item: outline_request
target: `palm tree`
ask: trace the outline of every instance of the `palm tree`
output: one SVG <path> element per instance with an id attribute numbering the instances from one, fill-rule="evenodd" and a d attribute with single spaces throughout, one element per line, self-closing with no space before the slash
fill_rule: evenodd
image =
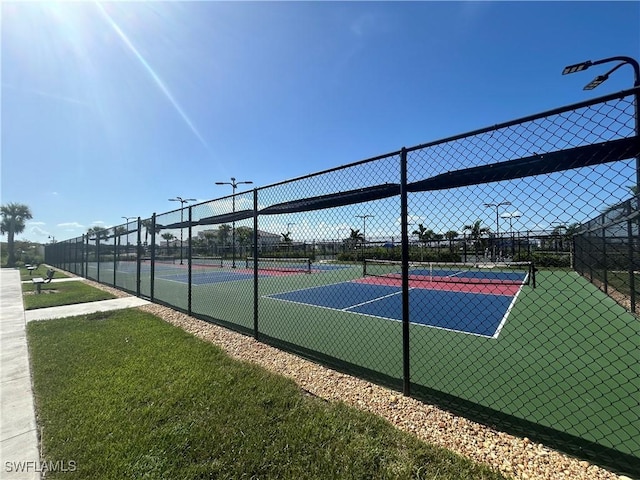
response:
<path id="1" fill-rule="evenodd" d="M 474 247 L 477 258 L 478 254 L 478 251 L 482 241 L 482 236 L 490 231 L 490 227 L 482 227 L 480 219 L 474 223 L 470 225 L 466 225 L 463 227 L 463 231 L 470 231 L 470 238 L 472 238 L 474 242 Z"/>
<path id="2" fill-rule="evenodd" d="M 445 238 L 449 240 L 449 242 L 450 252 L 453 253 L 453 240 L 459 236 L 458 232 L 454 231 L 449 231 L 444 234 Z"/>
<path id="3" fill-rule="evenodd" d="M 92 227 L 87 230 L 87 235 L 92 236 L 96 235 L 95 236 L 95 240 L 105 239 L 108 238 L 109 234 L 108 229 L 104 228 L 105 227 L 95 226 L 97 227 Z"/>
<path id="4" fill-rule="evenodd" d="M 353 247 L 356 251 L 357 252 L 357 248 L 358 243 L 362 243 L 363 249 L 363 259 L 364 257 L 364 243 L 365 239 L 363 234 L 362 233 L 361 234 L 359 229 L 355 229 L 355 230 L 351 228 L 350 236 L 348 240 L 349 244 L 349 248 Z M 356 259 L 357 261 L 357 254 L 356 252 Z"/>
<path id="5" fill-rule="evenodd" d="M 167 255 L 169 255 L 169 242 L 175 238 L 175 237 L 173 234 L 169 233 L 165 233 L 161 235 L 161 238 L 165 240 L 167 243 Z"/>
<path id="6" fill-rule="evenodd" d="M 285 233 L 281 233 L 282 239 L 282 243 L 286 244 L 285 245 L 286 252 L 290 252 L 292 243 L 291 232 L 287 232 Z"/>
<path id="7" fill-rule="evenodd" d="M 0 207 L 0 214 L 2 218 L 0 225 L 0 234 L 7 234 L 7 248 L 8 252 L 7 267 L 14 267 L 16 262 L 15 255 L 15 234 L 23 233 L 25 226 L 25 221 L 32 218 L 32 213 L 27 205 L 16 203 L 10 203 Z"/>
<path id="8" fill-rule="evenodd" d="M 425 228 L 423 224 L 419 224 L 418 229 L 413 231 L 412 235 L 418 235 L 418 240 L 421 244 L 421 261 L 425 260 L 424 259 L 424 248 L 426 244 L 435 239 L 435 234 L 433 230 Z"/>

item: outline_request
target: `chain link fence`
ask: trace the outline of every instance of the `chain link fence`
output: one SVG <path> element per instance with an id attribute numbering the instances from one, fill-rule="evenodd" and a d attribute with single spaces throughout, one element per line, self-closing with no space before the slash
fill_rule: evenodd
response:
<path id="1" fill-rule="evenodd" d="M 394 388 L 484 423 L 537 440 L 620 472 L 640 474 L 640 399 L 639 344 L 637 306 L 640 224 L 637 190 L 640 143 L 635 124 L 638 88 L 604 97 L 288 181 L 186 207 L 46 247 L 46 262 L 244 333 L 329 366 Z"/>

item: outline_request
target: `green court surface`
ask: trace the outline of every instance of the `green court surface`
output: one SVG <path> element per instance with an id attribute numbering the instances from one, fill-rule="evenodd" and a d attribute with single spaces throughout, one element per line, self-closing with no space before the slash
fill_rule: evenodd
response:
<path id="1" fill-rule="evenodd" d="M 634 456 L 640 451 L 640 411 L 637 393 L 640 389 L 639 348 L 639 320 L 574 272 L 559 270 L 542 270 L 537 273 L 537 288 L 524 285 L 497 339 L 489 338 L 415 324 L 410 324 L 410 379 L 412 384 L 441 392 Z M 261 336 L 316 358 L 330 358 L 335 363 L 376 372 L 401 384 L 403 371 L 402 340 L 402 323 L 350 312 L 280 301 L 265 296 L 273 294 L 348 281 L 362 277 L 362 265 L 349 265 L 339 269 L 307 274 L 261 277 L 258 283 L 258 329 Z M 245 331 L 254 329 L 254 294 L 252 278 L 199 284 L 192 287 L 192 314 L 218 320 Z M 155 300 L 188 310 L 187 283 L 156 277 Z M 118 282 L 130 290 L 136 289 L 130 274 L 118 276 Z M 144 271 L 141 280 L 142 295 L 150 295 L 150 282 Z M 429 306 L 424 304 L 423 315 L 429 315 Z"/>

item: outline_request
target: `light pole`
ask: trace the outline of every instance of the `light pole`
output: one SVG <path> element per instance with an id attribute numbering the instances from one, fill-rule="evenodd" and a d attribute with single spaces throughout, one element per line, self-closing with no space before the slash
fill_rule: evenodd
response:
<path id="1" fill-rule="evenodd" d="M 126 223 L 127 237 L 127 252 L 126 252 L 128 255 L 129 240 L 128 242 L 129 229 L 128 231 L 129 225 L 128 227 L 129 221 L 130 219 L 134 219 L 138 217 L 130 217 L 122 216 L 121 218 L 125 219 Z"/>
<path id="2" fill-rule="evenodd" d="M 374 215 L 366 214 L 364 215 L 356 215 L 357 218 L 362 218 L 363 220 L 363 236 L 362 249 L 363 263 L 365 259 L 365 253 L 364 251 L 366 239 L 366 219 L 374 217 Z"/>
<path id="3" fill-rule="evenodd" d="M 497 203 L 485 203 L 484 206 L 488 208 L 495 208 L 496 212 L 496 244 L 499 242 L 500 231 L 499 228 L 499 213 L 498 211 L 500 206 L 506 206 L 511 205 L 511 202 L 505 201 Z M 496 258 L 498 252 L 497 245 L 494 245 L 494 258 Z"/>
<path id="4" fill-rule="evenodd" d="M 178 196 L 179 197 L 169 199 L 169 201 L 177 201 L 181 203 L 180 211 L 181 213 L 181 223 L 183 223 L 183 208 L 186 203 L 195 201 L 197 200 L 192 198 L 188 199 L 184 199 Z M 181 224 L 180 231 L 180 265 L 183 265 L 183 228 Z"/>
<path id="5" fill-rule="evenodd" d="M 640 66 L 637 60 L 626 56 L 616 56 L 594 61 L 589 60 L 584 62 L 568 66 L 563 69 L 562 75 L 570 74 L 582 71 L 594 66 L 606 63 L 615 62 L 619 62 L 618 64 L 603 75 L 597 76 L 588 84 L 583 87 L 583 90 L 592 90 L 608 79 L 610 75 L 623 65 L 627 64 L 631 65 L 634 71 L 634 87 L 640 87 Z M 634 96 L 635 135 L 640 137 L 640 115 L 639 111 L 640 105 L 640 95 L 637 91 Z M 636 159 L 636 187 L 640 192 L 640 155 Z"/>
<path id="6" fill-rule="evenodd" d="M 231 176 L 231 182 L 215 182 L 216 185 L 232 185 L 232 211 L 235 215 L 235 192 L 238 185 L 243 184 L 252 184 L 252 181 L 243 181 L 237 182 L 235 178 Z M 235 259 L 235 218 L 232 222 L 232 268 L 236 268 Z"/>
<path id="7" fill-rule="evenodd" d="M 503 218 L 508 218 L 509 220 L 509 227 L 512 245 L 512 260 L 515 255 L 515 237 L 513 229 L 512 222 L 514 218 L 519 218 L 523 215 L 520 212 L 516 211 L 514 212 L 508 213 L 504 213 L 500 216 Z"/>

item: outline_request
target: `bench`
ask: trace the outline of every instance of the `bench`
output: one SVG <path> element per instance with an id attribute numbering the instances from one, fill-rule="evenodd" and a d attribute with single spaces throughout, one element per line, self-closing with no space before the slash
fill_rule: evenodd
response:
<path id="1" fill-rule="evenodd" d="M 55 271 L 52 269 L 48 269 L 46 273 L 46 278 L 38 277 L 31 278 L 37 293 L 41 293 L 41 286 L 46 283 L 50 283 L 53 278 Z"/>

